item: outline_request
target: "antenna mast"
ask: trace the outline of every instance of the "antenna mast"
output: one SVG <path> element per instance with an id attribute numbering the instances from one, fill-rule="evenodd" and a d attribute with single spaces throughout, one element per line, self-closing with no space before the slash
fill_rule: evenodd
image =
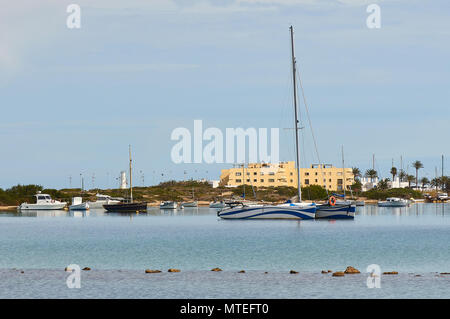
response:
<path id="1" fill-rule="evenodd" d="M 291 42 L 292 67 L 293 77 L 293 94 L 294 104 L 295 124 L 295 128 L 294 126 L 295 131 L 296 153 L 297 178 L 298 184 L 298 201 L 300 202 L 302 201 L 301 194 L 301 185 L 300 162 L 299 148 L 298 133 L 298 119 L 297 100 L 297 96 L 296 73 L 296 62 L 294 48 L 294 43 L 293 28 L 294 27 L 290 26 Z"/>

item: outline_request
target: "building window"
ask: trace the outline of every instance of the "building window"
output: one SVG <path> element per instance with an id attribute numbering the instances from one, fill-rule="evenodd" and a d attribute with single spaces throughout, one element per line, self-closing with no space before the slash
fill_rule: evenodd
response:
<path id="1" fill-rule="evenodd" d="M 343 184 L 343 180 L 342 179 L 338 179 L 337 182 L 338 185 L 342 185 Z"/>
<path id="2" fill-rule="evenodd" d="M 309 176 L 309 172 L 305 172 L 305 176 Z"/>
<path id="3" fill-rule="evenodd" d="M 257 171 L 256 173 L 255 171 L 253 175 L 257 175 Z"/>
<path id="4" fill-rule="evenodd" d="M 293 183 L 293 179 L 290 179 L 290 182 Z"/>
<path id="5" fill-rule="evenodd" d="M 235 175 L 237 176 L 241 176 L 241 173 L 240 172 L 236 172 Z"/>
<path id="6" fill-rule="evenodd" d="M 329 182 L 332 182 L 332 179 L 329 179 Z"/>
<path id="7" fill-rule="evenodd" d="M 264 176 L 264 172 L 260 172 L 260 175 L 263 176 Z"/>
<path id="8" fill-rule="evenodd" d="M 254 179 L 254 182 L 257 182 L 257 179 Z"/>
<path id="9" fill-rule="evenodd" d="M 250 182 L 250 179 L 245 180 L 248 182 Z"/>
<path id="10" fill-rule="evenodd" d="M 260 179 L 260 182 L 263 183 L 264 183 L 264 179 Z"/>
<path id="11" fill-rule="evenodd" d="M 290 173 L 291 177 L 293 174 L 291 171 Z"/>
<path id="12" fill-rule="evenodd" d="M 236 183 L 241 183 L 241 179 L 236 179 Z"/>
<path id="13" fill-rule="evenodd" d="M 268 181 L 272 183 L 272 182 L 276 181 L 273 179 L 269 179 Z"/>
<path id="14" fill-rule="evenodd" d="M 316 184 L 318 181 L 318 179 L 315 179 Z"/>
<path id="15" fill-rule="evenodd" d="M 275 175 L 275 173 L 273 172 L 269 172 L 269 175 Z"/>
<path id="16" fill-rule="evenodd" d="M 316 171 L 315 173 L 316 177 L 318 174 Z"/>
<path id="17" fill-rule="evenodd" d="M 309 185 L 309 179 L 305 179 L 305 185 Z"/>

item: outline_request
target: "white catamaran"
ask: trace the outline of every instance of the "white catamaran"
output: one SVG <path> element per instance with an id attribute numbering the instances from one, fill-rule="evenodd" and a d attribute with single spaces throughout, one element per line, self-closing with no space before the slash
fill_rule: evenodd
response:
<path id="1" fill-rule="evenodd" d="M 292 68 L 294 93 L 293 91 L 293 100 L 295 119 L 295 134 L 296 158 L 298 194 L 299 203 L 287 203 L 279 205 L 273 205 L 255 204 L 247 205 L 244 203 L 230 204 L 225 208 L 218 212 L 218 216 L 224 219 L 311 219 L 315 218 L 316 204 L 304 203 L 301 202 L 301 189 L 300 168 L 300 164 L 298 128 L 298 113 L 297 102 L 296 79 L 296 63 L 294 49 L 293 26 L 290 27 L 291 41 Z"/>

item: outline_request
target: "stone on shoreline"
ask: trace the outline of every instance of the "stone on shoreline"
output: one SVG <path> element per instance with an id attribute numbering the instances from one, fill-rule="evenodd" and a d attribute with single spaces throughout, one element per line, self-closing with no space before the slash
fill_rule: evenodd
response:
<path id="1" fill-rule="evenodd" d="M 344 272 L 346 274 L 357 274 L 361 272 L 357 269 L 351 266 L 348 266 Z"/>
<path id="2" fill-rule="evenodd" d="M 161 273 L 161 271 L 159 270 L 155 270 L 147 269 L 146 268 L 145 273 Z"/>
<path id="3" fill-rule="evenodd" d="M 383 272 L 383 275 L 396 275 L 399 273 L 396 271 L 392 271 L 388 272 Z"/>
<path id="4" fill-rule="evenodd" d="M 178 269 L 174 269 L 170 268 L 169 270 L 168 268 L 168 272 L 172 273 L 179 272 L 181 271 Z"/>
<path id="5" fill-rule="evenodd" d="M 328 274 L 328 271 L 324 270 L 322 270 L 321 273 L 324 274 Z"/>
<path id="6" fill-rule="evenodd" d="M 89 271 L 92 269 L 89 267 L 85 267 L 81 270 L 85 271 Z"/>
<path id="7" fill-rule="evenodd" d="M 290 274 L 298 274 L 298 272 L 294 270 L 290 270 Z"/>
<path id="8" fill-rule="evenodd" d="M 245 270 L 242 270 L 237 273 L 245 273 Z"/>
<path id="9" fill-rule="evenodd" d="M 219 272 L 223 270 L 219 268 L 214 268 L 210 270 L 214 272 Z"/>
<path id="10" fill-rule="evenodd" d="M 335 272 L 331 275 L 334 277 L 340 277 L 345 276 L 345 273 L 341 271 L 336 271 L 338 272 Z"/>

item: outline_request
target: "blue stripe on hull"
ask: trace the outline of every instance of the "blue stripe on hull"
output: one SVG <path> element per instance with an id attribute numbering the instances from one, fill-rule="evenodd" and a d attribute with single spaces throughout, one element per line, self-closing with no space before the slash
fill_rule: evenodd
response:
<path id="1" fill-rule="evenodd" d="M 234 219 L 249 219 L 256 218 L 260 216 L 279 215 L 287 215 L 290 216 L 286 218 L 312 219 L 315 217 L 303 213 L 315 214 L 315 207 L 296 210 L 282 209 L 272 209 L 272 211 L 264 212 L 260 213 L 256 213 L 252 215 L 240 217 L 231 217 L 239 214 L 246 213 L 256 210 L 261 210 L 263 209 L 260 207 L 257 208 L 247 208 L 235 211 L 229 212 L 221 212 L 217 215 L 220 217 L 225 218 L 229 216 Z M 273 217 L 276 218 L 282 218 L 280 217 Z"/>
<path id="2" fill-rule="evenodd" d="M 341 219 L 352 219 L 354 218 L 354 214 L 356 210 L 356 207 L 352 205 L 335 206 L 331 206 L 325 205 L 323 206 L 318 206 L 317 209 L 316 214 L 316 218 L 320 218 Z"/>

